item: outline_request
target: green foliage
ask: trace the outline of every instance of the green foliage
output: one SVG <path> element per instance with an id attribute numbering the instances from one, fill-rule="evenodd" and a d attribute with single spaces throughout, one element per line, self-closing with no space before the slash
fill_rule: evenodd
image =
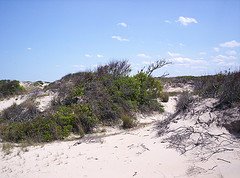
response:
<path id="1" fill-rule="evenodd" d="M 18 122 L 8 123 L 2 124 L 0 131 L 1 138 L 5 141 L 14 142 L 20 142 L 26 140 L 28 141 L 45 142 L 51 141 L 57 139 L 61 139 L 63 135 L 59 135 L 61 134 L 56 132 L 57 124 L 53 120 L 41 118 L 39 118 L 31 122 L 30 121 L 26 122 Z"/>
<path id="2" fill-rule="evenodd" d="M 58 125 L 62 126 L 62 127 L 67 125 L 71 125 L 73 124 L 75 119 L 74 114 L 71 108 L 66 106 L 61 106 L 61 108 L 60 106 L 55 114 L 53 114 L 53 118 L 55 119 L 58 124 Z"/>
<path id="3" fill-rule="evenodd" d="M 6 119 L 0 118 L 0 119 L 0 124 L 6 121 L 4 120 Z"/>
<path id="4" fill-rule="evenodd" d="M 126 129 L 134 127 L 136 124 L 135 119 L 133 117 L 126 115 L 124 115 L 124 117 L 123 115 L 121 119 L 123 123 L 122 126 L 125 130 Z"/>
<path id="5" fill-rule="evenodd" d="M 169 98 L 169 94 L 165 92 L 161 94 L 161 98 L 160 96 L 162 102 L 168 102 Z"/>
<path id="6" fill-rule="evenodd" d="M 232 72 L 230 71 L 225 71 L 224 73 L 220 73 L 216 75 L 212 76 L 204 76 L 199 78 L 195 84 L 195 92 L 203 97 L 208 97 L 219 98 L 220 102 L 219 100 L 221 106 L 226 105 L 230 106 L 234 103 L 239 103 L 240 101 L 240 89 L 239 91 L 240 85 L 240 70 Z"/>
<path id="7" fill-rule="evenodd" d="M 155 111 L 160 111 L 160 109 L 161 105 L 157 102 L 156 103 L 156 98 L 162 97 L 161 96 L 162 90 L 162 86 L 159 80 L 156 79 L 144 73 L 141 72 L 134 76 L 139 82 L 139 90 L 140 94 L 137 99 L 140 110 L 144 112 Z"/>
<path id="8" fill-rule="evenodd" d="M 92 132 L 93 128 L 99 123 L 110 125 L 118 123 L 122 120 L 123 124 L 123 128 L 131 128 L 136 124 L 132 113 L 137 111 L 144 112 L 150 112 L 155 111 L 162 112 L 163 108 L 157 100 L 162 94 L 162 86 L 160 81 L 145 73 L 141 72 L 134 76 L 129 76 L 130 66 L 126 61 L 118 61 L 116 62 L 111 62 L 107 65 L 98 67 L 96 71 L 90 72 L 82 72 L 65 76 L 59 81 L 51 84 L 45 89 L 50 89 L 57 90 L 59 94 L 56 103 L 51 109 L 40 115 L 31 104 L 23 105 L 15 105 L 4 112 L 4 120 L 0 122 L 0 137 L 5 141 L 19 142 L 29 140 L 35 142 L 47 142 L 68 137 L 70 133 L 84 134 Z M 21 119 L 18 117 L 23 117 L 28 119 Z M 151 72 L 155 69 L 149 68 Z M 40 81 L 35 84 L 41 84 Z"/>
<path id="9" fill-rule="evenodd" d="M 98 122 L 99 122 L 97 117 L 94 114 L 90 106 L 91 105 L 85 104 L 77 104 L 79 105 L 74 105 L 73 107 L 75 118 L 76 118 L 74 124 L 75 124 L 75 128 L 79 128 L 81 125 L 83 130 L 86 133 L 88 133 L 92 131 L 93 127 L 95 127 Z"/>
<path id="10" fill-rule="evenodd" d="M 16 122 L 17 123 L 12 123 L 6 126 L 1 126 L 1 138 L 6 141 L 10 141 L 17 142 L 24 139 L 25 134 L 24 131 L 24 125 Z"/>
<path id="11" fill-rule="evenodd" d="M 10 143 L 3 143 L 2 146 L 2 150 L 5 155 L 10 155 L 8 154 L 12 153 L 12 148 L 13 150 L 14 145 Z"/>
<path id="12" fill-rule="evenodd" d="M 37 142 L 47 142 L 52 141 L 58 139 L 62 139 L 68 136 L 72 132 L 82 135 L 82 134 L 90 132 L 93 127 L 97 124 L 98 120 L 93 114 L 89 106 L 87 105 L 75 105 L 70 107 L 64 106 L 59 107 L 57 111 L 53 115 L 48 118 L 44 118 L 40 117 L 34 120 L 25 122 L 14 122 L 2 123 L 0 127 L 0 137 L 5 141 L 16 142 L 20 142 L 25 140 L 29 140 Z"/>
<path id="13" fill-rule="evenodd" d="M 79 85 L 80 86 L 76 86 L 73 90 L 72 93 L 72 97 L 83 96 L 84 94 L 84 90 L 83 86 Z"/>
<path id="14" fill-rule="evenodd" d="M 35 86 L 40 86 L 44 84 L 44 82 L 42 81 L 37 81 L 32 84 Z"/>
<path id="15" fill-rule="evenodd" d="M 0 98 L 6 97 L 14 95 L 20 94 L 25 90 L 24 87 L 21 86 L 19 81 L 15 80 L 0 80 Z"/>
<path id="16" fill-rule="evenodd" d="M 128 77 L 122 77 L 115 79 L 111 89 L 110 94 L 111 94 L 116 97 L 120 97 L 126 99 L 124 100 L 132 101 L 136 101 L 140 94 L 140 92 L 139 88 L 140 84 L 138 80 L 134 77 L 130 77 L 126 76 Z"/>
<path id="17" fill-rule="evenodd" d="M 240 71 L 235 71 L 237 72 L 229 72 L 225 73 L 224 81 L 219 89 L 219 94 L 220 104 L 225 105 L 223 104 L 231 105 L 234 103 L 240 103 Z"/>

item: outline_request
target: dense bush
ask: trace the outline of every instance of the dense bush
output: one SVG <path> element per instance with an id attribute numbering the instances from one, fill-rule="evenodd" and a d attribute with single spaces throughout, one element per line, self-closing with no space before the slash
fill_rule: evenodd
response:
<path id="1" fill-rule="evenodd" d="M 72 107 L 63 106 L 59 107 L 57 111 L 52 115 L 47 116 L 49 117 L 38 117 L 33 120 L 24 122 L 5 122 L 0 125 L 0 136 L 3 140 L 8 141 L 19 142 L 25 140 L 37 142 L 46 142 L 58 139 L 62 139 L 68 136 L 71 132 L 82 135 L 85 133 L 91 132 L 93 127 L 97 124 L 98 120 L 93 114 L 91 110 L 88 105 L 76 105 Z"/>
<path id="2" fill-rule="evenodd" d="M 233 103 L 240 102 L 240 70 L 232 72 L 228 71 L 226 71 L 213 76 L 209 76 L 201 77 L 195 83 L 195 92 L 201 96 L 206 97 L 210 97 L 219 98 L 220 105 L 227 105 L 231 106 Z"/>
<path id="3" fill-rule="evenodd" d="M 220 103 L 222 104 L 226 104 L 231 105 L 233 103 L 240 102 L 240 71 L 235 71 L 237 72 L 229 72 L 225 74 L 224 80 L 219 90 L 219 95 Z"/>
<path id="4" fill-rule="evenodd" d="M 51 141 L 53 140 L 62 138 L 61 136 L 60 129 L 54 121 L 55 120 L 40 118 L 36 119 L 32 121 L 22 122 L 15 122 L 5 123 L 0 125 L 0 134 L 1 138 L 5 141 L 14 142 L 19 142 L 27 140 L 28 141 L 44 142 Z"/>
<path id="5" fill-rule="evenodd" d="M 24 90 L 25 89 L 21 86 L 19 81 L 14 80 L 10 81 L 12 80 L 0 80 L 0 99 L 6 97 L 14 95 L 21 94 Z"/>
<path id="6" fill-rule="evenodd" d="M 218 96 L 220 87 L 223 83 L 224 77 L 224 75 L 220 74 L 213 76 L 202 76 L 198 78 L 195 82 L 194 88 L 196 93 L 203 97 L 207 98 L 209 97 L 214 98 Z"/>
<path id="7" fill-rule="evenodd" d="M 163 108 L 156 98 L 163 97 L 162 90 L 162 86 L 160 80 L 154 78 L 150 75 L 157 67 L 166 64 L 161 62 L 148 68 L 147 72 L 142 71 L 133 76 L 129 76 L 130 66 L 126 61 L 115 61 L 103 66 L 99 66 L 95 71 L 83 72 L 68 75 L 46 87 L 46 90 L 53 90 L 58 92 L 58 98 L 55 99 L 51 108 L 43 113 L 38 113 L 36 109 L 29 104 L 15 105 L 4 111 L 2 117 L 4 119 L 0 126 L 0 137 L 4 140 L 18 142 L 24 140 L 30 140 L 38 142 L 46 142 L 67 137 L 71 132 L 79 134 L 90 133 L 98 123 L 110 125 L 123 122 L 123 128 L 130 128 L 135 126 L 135 119 L 132 114 L 137 111 L 142 112 L 150 112 L 155 111 L 162 112 Z"/>

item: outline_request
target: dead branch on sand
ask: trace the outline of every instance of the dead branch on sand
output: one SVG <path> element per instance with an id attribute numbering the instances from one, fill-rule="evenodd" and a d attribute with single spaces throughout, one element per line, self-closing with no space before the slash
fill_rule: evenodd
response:
<path id="1" fill-rule="evenodd" d="M 174 148 L 182 154 L 184 154 L 190 151 L 201 161 L 206 161 L 214 155 L 220 153 L 228 151 L 233 151 L 235 148 L 239 148 L 239 141 L 230 134 L 222 132 L 218 132 L 216 133 L 211 130 L 212 125 L 216 126 L 217 120 L 217 116 L 213 117 L 210 113 L 208 108 L 203 108 L 194 114 L 190 114 L 194 111 L 189 110 L 190 115 L 179 111 L 174 114 L 166 119 L 162 121 L 157 125 L 159 130 L 158 135 L 162 137 L 162 142 L 167 144 L 167 148 Z M 178 124 L 178 126 L 171 128 L 175 124 L 183 120 L 188 120 L 195 121 L 195 125 L 194 123 L 187 125 L 182 124 Z M 209 120 L 201 120 L 200 116 L 208 111 L 211 116 L 209 116 Z"/>

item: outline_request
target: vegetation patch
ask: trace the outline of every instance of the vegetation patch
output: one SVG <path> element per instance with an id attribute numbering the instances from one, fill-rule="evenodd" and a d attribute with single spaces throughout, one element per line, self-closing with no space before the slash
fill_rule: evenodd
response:
<path id="1" fill-rule="evenodd" d="M 94 71 L 82 72 L 66 75 L 60 80 L 52 83 L 45 88 L 45 90 L 51 90 L 58 92 L 58 96 L 54 101 L 51 108 L 43 112 L 39 112 L 29 101 L 18 105 L 14 105 L 1 113 L 0 132 L 0 136 L 3 141 L 16 142 L 23 142 L 27 141 L 34 142 L 47 142 L 68 137 L 72 133 L 83 135 L 86 133 L 91 133 L 98 124 L 109 125 L 113 125 L 123 123 L 123 128 L 130 128 L 136 125 L 133 112 L 152 112 L 154 111 L 163 112 L 163 106 L 157 100 L 158 97 L 165 101 L 169 98 L 162 91 L 162 86 L 161 81 L 151 76 L 152 72 L 168 63 L 164 60 L 160 60 L 155 63 L 150 65 L 146 71 L 142 70 L 134 76 L 129 76 L 131 70 L 130 65 L 125 61 L 113 61 L 106 65 L 100 66 Z M 36 85 L 41 84 L 41 82 L 37 82 Z"/>
<path id="2" fill-rule="evenodd" d="M 0 99 L 5 98 L 10 96 L 22 94 L 25 90 L 23 86 L 21 86 L 19 81 L 15 80 L 0 80 Z"/>
<path id="3" fill-rule="evenodd" d="M 231 107 L 234 103 L 240 103 L 240 70 L 236 70 L 238 71 L 232 71 L 234 72 L 228 71 L 222 72 L 216 75 L 212 76 L 208 76 L 202 77 L 197 81 L 195 83 L 195 92 L 201 96 L 206 98 L 210 97 L 219 99 L 219 105 L 217 105 L 221 107 L 223 106 L 227 106 Z"/>
<path id="4" fill-rule="evenodd" d="M 136 122 L 135 118 L 128 116 L 122 116 L 122 118 L 121 118 L 123 123 L 122 126 L 124 129 L 128 129 L 133 127 L 136 126 Z"/>

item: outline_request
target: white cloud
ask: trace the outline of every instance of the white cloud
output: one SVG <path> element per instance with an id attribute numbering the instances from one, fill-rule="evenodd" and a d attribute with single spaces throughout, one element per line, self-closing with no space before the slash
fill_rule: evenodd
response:
<path id="1" fill-rule="evenodd" d="M 184 57 L 176 57 L 172 59 L 174 60 L 173 61 L 179 64 L 182 64 L 187 65 L 185 64 L 190 65 L 202 65 L 206 64 L 206 61 L 202 60 L 195 60 L 190 58 Z"/>
<path id="2" fill-rule="evenodd" d="M 230 56 L 234 56 L 238 54 L 237 53 L 235 50 L 230 50 L 226 51 L 226 54 Z"/>
<path id="3" fill-rule="evenodd" d="M 223 43 L 220 44 L 221 47 L 225 47 L 232 48 L 240 46 L 240 42 L 238 42 L 234 40 L 231 41 Z"/>
<path id="4" fill-rule="evenodd" d="M 29 48 L 26 49 L 29 50 L 29 51 L 33 49 L 29 47 Z"/>
<path id="5" fill-rule="evenodd" d="M 219 52 L 221 50 L 217 47 L 215 47 L 213 49 L 215 52 Z"/>
<path id="6" fill-rule="evenodd" d="M 123 38 L 120 36 L 112 36 L 112 39 L 115 39 L 119 41 L 130 41 L 128 39 L 124 38 Z"/>
<path id="7" fill-rule="evenodd" d="M 171 22 L 172 21 L 168 20 L 163 21 L 166 23 L 171 24 Z"/>
<path id="8" fill-rule="evenodd" d="M 182 55 L 178 53 L 175 53 L 167 52 L 168 55 L 172 57 L 177 57 Z"/>
<path id="9" fill-rule="evenodd" d="M 85 57 L 89 58 L 93 57 L 91 55 L 87 54 L 85 54 Z"/>
<path id="10" fill-rule="evenodd" d="M 218 55 L 213 58 L 215 62 L 220 62 L 225 61 L 234 60 L 237 58 L 234 56 L 228 56 L 222 55 Z"/>
<path id="11" fill-rule="evenodd" d="M 182 25 L 186 26 L 192 23 L 198 23 L 196 19 L 187 17 L 180 16 L 177 21 L 178 23 L 179 21 Z"/>
<path id="12" fill-rule="evenodd" d="M 127 24 L 123 22 L 117 24 L 118 26 L 127 27 Z"/>
<path id="13" fill-rule="evenodd" d="M 58 63 L 57 65 L 55 65 L 56 68 L 61 67 Z"/>
<path id="14" fill-rule="evenodd" d="M 208 63 L 204 60 L 203 59 L 203 58 L 196 59 L 192 59 L 188 57 L 185 57 L 178 53 L 174 53 L 168 52 L 166 53 L 170 56 L 173 63 L 179 65 L 183 66 L 192 67 L 201 65 L 202 66 L 206 66 L 207 64 Z"/>
<path id="15" fill-rule="evenodd" d="M 100 54 L 97 54 L 98 59 L 99 58 L 103 58 L 104 56 Z"/>
<path id="16" fill-rule="evenodd" d="M 222 55 L 218 55 L 213 57 L 212 56 L 213 61 L 217 63 L 217 65 L 224 66 L 229 66 L 234 64 L 236 59 L 237 59 L 236 56 L 231 56 L 233 55 L 228 56 Z"/>
<path id="17" fill-rule="evenodd" d="M 143 53 L 139 53 L 141 54 L 137 54 L 137 57 L 146 58 L 151 58 L 151 57 Z"/>

